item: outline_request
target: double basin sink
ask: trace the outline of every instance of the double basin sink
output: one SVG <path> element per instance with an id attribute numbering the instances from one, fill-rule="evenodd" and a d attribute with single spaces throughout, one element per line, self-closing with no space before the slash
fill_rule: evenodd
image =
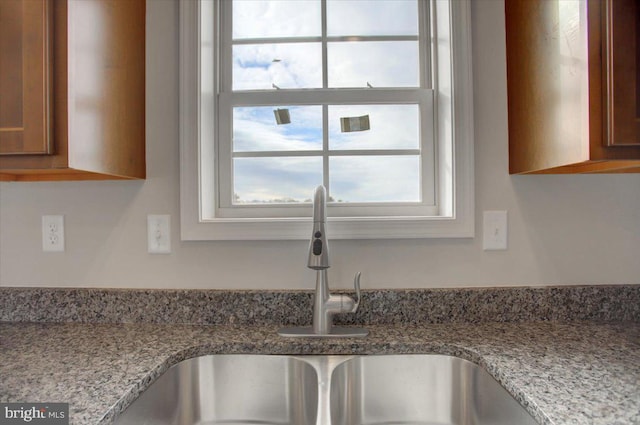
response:
<path id="1" fill-rule="evenodd" d="M 439 355 L 304 356 L 248 355 L 210 355 L 186 360 L 170 368 L 116 419 L 116 424 L 193 425 L 285 424 L 306 425 L 362 425 L 366 424 L 457 425 L 533 425 L 537 424 L 521 405 L 483 369 L 471 362 L 455 357 Z"/>

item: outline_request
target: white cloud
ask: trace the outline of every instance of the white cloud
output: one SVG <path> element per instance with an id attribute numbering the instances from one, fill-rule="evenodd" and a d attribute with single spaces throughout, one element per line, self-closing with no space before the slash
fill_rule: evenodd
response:
<path id="1" fill-rule="evenodd" d="M 235 39 L 242 38 L 307 36 L 317 36 L 321 34 L 320 19 L 320 0 L 234 0 L 233 7 L 233 18 L 234 28 L 233 35 Z"/>
<path id="2" fill-rule="evenodd" d="M 366 87 L 367 81 L 374 87 L 418 87 L 419 80 L 418 41 L 403 41 L 387 42 L 342 42 L 330 43 L 328 47 L 328 78 L 330 87 Z"/>
<path id="3" fill-rule="evenodd" d="M 291 44 L 264 44 L 238 45 L 233 47 L 233 90 L 273 89 L 272 83 L 283 89 L 290 88 L 322 88 L 321 43 L 293 43 Z"/>
<path id="4" fill-rule="evenodd" d="M 420 200 L 420 161 L 418 156 L 361 156 L 359 157 L 337 157 L 330 159 L 331 186 L 330 190 L 332 197 L 348 202 L 384 202 L 397 201 L 416 202 Z"/>
<path id="5" fill-rule="evenodd" d="M 288 107 L 292 123 L 284 125 L 277 125 L 273 113 L 274 107 L 254 107 L 234 108 L 234 151 L 276 151 L 299 150 L 322 149 L 321 106 Z"/>
<path id="6" fill-rule="evenodd" d="M 340 36 L 351 35 L 418 35 L 417 2 L 413 0 L 328 0 L 327 4 L 328 26 L 328 34 Z"/>
<path id="7" fill-rule="evenodd" d="M 314 189 L 317 185 L 322 183 L 322 159 L 317 157 L 277 157 L 275 158 L 235 158 L 234 163 L 234 191 L 238 196 L 240 202 L 273 202 L 277 200 L 294 200 L 298 202 L 302 202 L 311 198 Z"/>

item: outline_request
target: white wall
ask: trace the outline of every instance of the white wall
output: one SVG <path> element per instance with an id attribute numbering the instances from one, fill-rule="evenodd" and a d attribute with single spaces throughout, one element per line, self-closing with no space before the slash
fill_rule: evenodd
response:
<path id="1" fill-rule="evenodd" d="M 147 153 L 148 175 L 147 181 L 117 182 L 0 183 L 0 286 L 144 287 L 173 288 L 314 288 L 314 273 L 306 268 L 307 242 L 179 242 L 179 176 L 177 58 L 177 3 L 169 0 L 148 1 Z M 332 241 L 331 287 L 350 288 L 353 272 L 363 271 L 362 288 L 606 284 L 640 284 L 640 175 L 508 176 L 507 120 L 503 2 L 498 0 L 485 0 L 473 2 L 474 39 L 476 179 L 476 233 L 481 236 L 482 210 L 505 209 L 509 211 L 509 250 L 484 253 L 480 239 L 449 240 Z M 172 214 L 172 255 L 146 254 L 146 214 Z M 63 253 L 42 253 L 40 219 L 43 214 L 65 214 L 67 250 Z"/>

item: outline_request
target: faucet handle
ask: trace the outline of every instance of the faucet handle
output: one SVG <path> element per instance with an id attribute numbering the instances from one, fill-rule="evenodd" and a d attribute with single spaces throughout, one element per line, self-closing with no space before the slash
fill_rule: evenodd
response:
<path id="1" fill-rule="evenodd" d="M 354 279 L 354 286 L 356 294 L 356 299 L 353 307 L 351 311 L 351 313 L 355 313 L 358 309 L 361 300 L 360 285 L 360 281 L 361 273 L 357 272 Z"/>

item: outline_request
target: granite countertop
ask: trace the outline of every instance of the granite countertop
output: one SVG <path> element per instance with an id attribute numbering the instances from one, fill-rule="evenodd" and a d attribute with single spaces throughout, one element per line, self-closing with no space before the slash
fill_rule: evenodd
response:
<path id="1" fill-rule="evenodd" d="M 337 354 L 439 353 L 458 356 L 473 361 L 487 370 L 542 424 L 566 425 L 573 424 L 640 424 L 640 322 L 601 323 L 587 322 L 560 323 L 552 322 L 429 323 L 420 325 L 378 324 L 368 326 L 371 335 L 363 339 L 295 339 L 278 337 L 276 325 L 206 325 L 135 323 L 126 324 L 64 323 L 15 323 L 0 323 L 0 402 L 68 402 L 70 406 L 70 423 L 78 425 L 110 424 L 116 415 L 170 366 L 186 358 L 212 353 Z"/>

